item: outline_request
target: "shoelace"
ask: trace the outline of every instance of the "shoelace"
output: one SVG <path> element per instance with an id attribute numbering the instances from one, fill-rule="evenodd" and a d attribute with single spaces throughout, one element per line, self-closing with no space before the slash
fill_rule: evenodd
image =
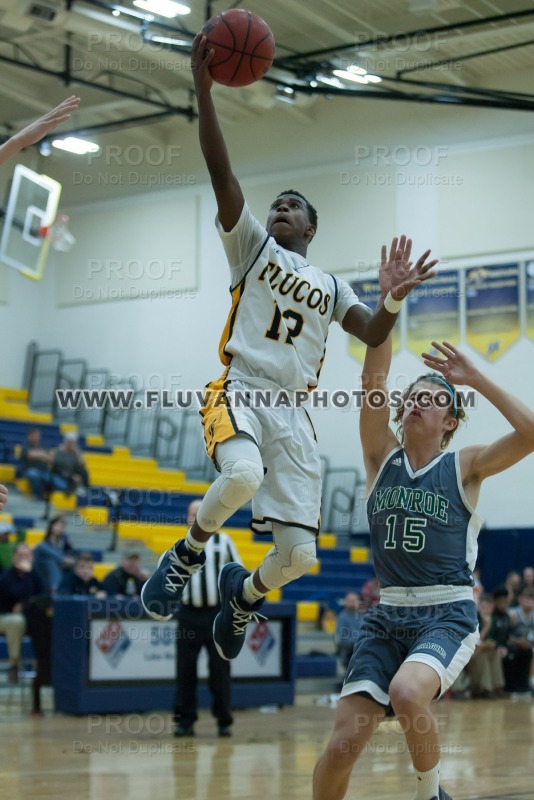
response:
<path id="1" fill-rule="evenodd" d="M 232 599 L 230 602 L 233 614 L 233 621 L 234 635 L 241 635 L 245 633 L 245 628 L 249 621 L 253 620 L 258 623 L 262 620 L 267 620 L 267 617 L 252 611 L 245 611 L 238 606 Z"/>
<path id="2" fill-rule="evenodd" d="M 194 565 L 187 567 L 181 562 L 173 549 L 171 549 L 168 555 L 170 562 L 165 578 L 165 589 L 169 592 L 174 593 L 183 588 L 186 582 L 193 573 L 201 569 L 202 565 Z"/>

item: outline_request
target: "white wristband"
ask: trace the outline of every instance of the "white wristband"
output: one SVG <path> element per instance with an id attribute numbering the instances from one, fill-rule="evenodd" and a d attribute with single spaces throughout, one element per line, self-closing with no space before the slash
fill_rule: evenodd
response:
<path id="1" fill-rule="evenodd" d="M 386 311 L 392 314 L 398 313 L 401 307 L 403 300 L 396 300 L 392 297 L 391 292 L 388 292 L 387 296 L 385 297 L 383 305 Z"/>

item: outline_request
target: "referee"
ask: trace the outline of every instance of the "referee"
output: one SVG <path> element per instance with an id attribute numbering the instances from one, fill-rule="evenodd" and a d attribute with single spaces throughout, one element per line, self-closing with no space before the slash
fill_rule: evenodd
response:
<path id="1" fill-rule="evenodd" d="M 174 709 L 175 733 L 177 737 L 194 736 L 194 724 L 197 719 L 197 662 L 201 648 L 206 646 L 208 653 L 209 680 L 208 685 L 213 699 L 212 712 L 217 721 L 219 736 L 230 736 L 233 719 L 230 708 L 230 662 L 221 658 L 214 645 L 212 629 L 214 620 L 220 609 L 220 600 L 218 586 L 218 576 L 224 565 L 230 562 L 242 562 L 231 538 L 223 533 L 215 533 L 210 539 L 205 549 L 206 559 L 204 569 L 192 576 L 184 590 L 178 614 L 177 645 L 177 678 Z M 192 526 L 202 500 L 195 500 L 188 506 L 187 525 Z"/>

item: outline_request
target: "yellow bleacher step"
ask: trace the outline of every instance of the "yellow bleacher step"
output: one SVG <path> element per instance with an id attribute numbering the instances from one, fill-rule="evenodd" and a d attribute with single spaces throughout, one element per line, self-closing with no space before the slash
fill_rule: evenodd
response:
<path id="1" fill-rule="evenodd" d="M 350 550 L 350 561 L 353 563 L 367 563 L 369 560 L 369 549 L 362 547 L 352 547 Z"/>
<path id="2" fill-rule="evenodd" d="M 317 622 L 319 618 L 320 608 L 318 601 L 297 601 L 297 621 L 302 622 Z"/>
<path id="3" fill-rule="evenodd" d="M 4 465 L 0 465 L 0 482 L 6 481 L 7 482 L 11 482 L 15 480 L 15 475 L 16 469 L 14 465 L 8 465 L 2 464 Z"/>
<path id="4" fill-rule="evenodd" d="M 65 510 L 72 510 L 76 509 L 76 505 L 77 499 L 75 495 L 68 496 L 61 492 L 53 492 L 51 495 L 51 503 L 56 509 Z"/>
<path id="5" fill-rule="evenodd" d="M 322 548 L 336 548 L 337 538 L 335 534 L 323 533 L 318 536 L 318 546 Z"/>
<path id="6" fill-rule="evenodd" d="M 52 423 L 52 416 L 47 413 L 31 411 L 25 404 L 13 403 L 0 403 L 0 417 L 8 419 L 18 419 L 22 421 L 46 423 Z"/>
<path id="7" fill-rule="evenodd" d="M 102 581 L 107 575 L 111 571 L 117 566 L 113 563 L 103 562 L 98 562 L 94 564 L 94 576 L 98 581 Z"/>
<path id="8" fill-rule="evenodd" d="M 108 510 L 106 507 L 98 506 L 86 506 L 78 510 L 79 515 L 90 525 L 108 525 Z"/>
<path id="9" fill-rule="evenodd" d="M 104 485 L 111 488 L 124 489 L 133 491 L 138 490 L 145 490 L 179 492 L 182 487 L 181 479 L 164 477 L 158 474 L 140 477 L 136 476 L 132 478 L 121 476 L 119 471 L 109 474 L 96 474 L 89 469 L 90 481 L 92 485 Z"/>
<path id="10" fill-rule="evenodd" d="M 12 402 L 11 403 L 27 404 L 27 400 L 28 394 L 26 389 L 22 389 L 7 387 L 3 387 L 5 388 L 0 388 L 0 404 Z"/>
<path id="11" fill-rule="evenodd" d="M 113 447 L 113 454 L 128 455 L 130 455 L 130 450 L 128 447 L 120 446 L 117 446 Z"/>
<path id="12" fill-rule="evenodd" d="M 29 480 L 25 478 L 16 479 L 15 484 L 16 488 L 22 493 L 28 494 L 31 493 L 31 486 Z"/>
<path id="13" fill-rule="evenodd" d="M 62 423 L 59 427 L 60 433 L 64 434 L 68 432 L 73 432 L 77 434 L 78 434 L 78 428 L 76 424 L 72 423 Z"/>
<path id="14" fill-rule="evenodd" d="M 97 446 L 105 446 L 105 440 L 103 436 L 98 434 L 89 434 L 85 436 L 85 440 L 87 445 L 96 447 Z"/>
<path id="15" fill-rule="evenodd" d="M 134 457 L 129 454 L 114 454 L 88 452 L 86 455 L 87 464 L 95 466 L 118 466 L 116 465 L 127 466 L 132 465 L 154 470 L 158 468 L 158 464 L 155 459 L 143 457 Z"/>
<path id="16" fill-rule="evenodd" d="M 188 481 L 184 479 L 181 489 L 182 492 L 186 493 L 204 495 L 207 491 L 211 485 L 209 482 L 193 481 Z"/>
<path id="17" fill-rule="evenodd" d="M 269 602 L 279 602 L 281 601 L 282 591 L 281 589 L 274 589 L 270 591 L 269 591 L 265 599 Z"/>
<path id="18" fill-rule="evenodd" d="M 0 520 L 1 522 L 5 522 L 12 523 L 12 514 L 9 512 L 1 512 L 0 515 Z"/>
<path id="19" fill-rule="evenodd" d="M 34 529 L 27 529 L 25 535 L 25 544 L 32 548 L 34 547 L 42 541 L 43 541 L 46 532 L 42 529 L 32 528 Z"/>

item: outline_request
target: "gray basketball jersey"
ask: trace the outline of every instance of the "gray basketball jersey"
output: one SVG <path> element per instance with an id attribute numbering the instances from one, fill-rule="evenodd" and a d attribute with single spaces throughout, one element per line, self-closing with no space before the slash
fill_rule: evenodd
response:
<path id="1" fill-rule="evenodd" d="M 477 550 L 477 537 L 483 520 L 469 504 L 462 487 L 458 453 L 442 453 L 420 470 L 413 471 L 403 448 L 399 447 L 388 455 L 378 473 L 367 500 L 367 509 L 375 571 L 381 588 L 392 587 L 452 586 L 473 585 L 472 572 L 475 565 Z"/>

